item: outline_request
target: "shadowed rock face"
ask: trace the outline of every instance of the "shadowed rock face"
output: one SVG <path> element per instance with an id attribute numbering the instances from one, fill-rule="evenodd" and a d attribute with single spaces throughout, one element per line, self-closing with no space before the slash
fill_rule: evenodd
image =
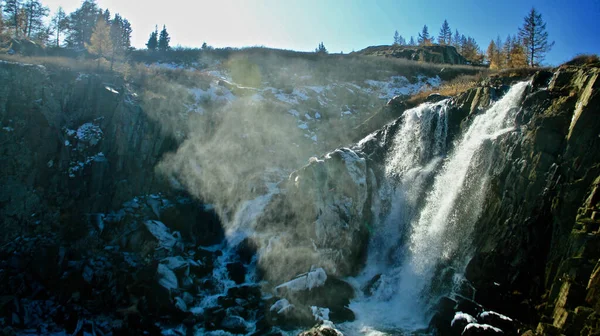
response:
<path id="1" fill-rule="evenodd" d="M 0 87 L 0 113 L 2 153 L 3 160 L 0 164 L 0 183 L 4 186 L 0 192 L 0 213 L 5 226 L 2 234 L 6 239 L 12 236 L 14 227 L 29 228 L 39 222 L 56 224 L 63 220 L 79 220 L 82 214 L 107 211 L 118 206 L 135 195 L 147 193 L 164 185 L 155 175 L 153 168 L 165 151 L 175 147 L 175 141 L 163 133 L 159 124 L 145 113 L 136 102 L 135 97 L 118 78 L 55 71 L 50 73 L 44 67 L 4 62 L 0 63 L 0 81 L 11 84 Z"/>

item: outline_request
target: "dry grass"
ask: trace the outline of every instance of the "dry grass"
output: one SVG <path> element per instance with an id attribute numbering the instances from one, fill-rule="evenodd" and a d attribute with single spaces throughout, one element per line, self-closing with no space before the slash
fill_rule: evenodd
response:
<path id="1" fill-rule="evenodd" d="M 576 56 L 571 60 L 565 63 L 565 65 L 578 66 L 593 66 L 597 67 L 600 66 L 600 58 L 595 54 L 581 54 Z"/>
<path id="2" fill-rule="evenodd" d="M 28 56 L 16 55 L 0 54 L 0 60 L 38 65 L 42 65 L 51 68 L 80 72 L 91 73 L 108 73 L 111 65 L 106 61 L 102 61 L 99 63 L 95 60 L 79 58 L 38 56 Z"/>
<path id="3" fill-rule="evenodd" d="M 440 87 L 421 92 L 417 94 L 410 97 L 408 101 L 414 104 L 418 104 L 425 101 L 430 94 L 437 93 L 443 96 L 455 96 L 467 91 L 468 90 L 477 86 L 482 80 L 485 76 L 484 72 L 473 75 L 462 75 L 457 77 L 450 81 L 443 83 Z"/>

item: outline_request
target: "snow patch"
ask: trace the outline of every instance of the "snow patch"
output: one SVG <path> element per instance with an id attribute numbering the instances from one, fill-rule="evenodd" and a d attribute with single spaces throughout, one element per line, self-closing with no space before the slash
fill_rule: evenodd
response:
<path id="1" fill-rule="evenodd" d="M 465 321 L 468 323 L 466 324 L 476 323 L 477 321 L 474 317 L 468 314 L 461 312 L 456 312 L 454 317 L 452 321 L 451 322 L 451 326 L 452 326 L 459 321 Z"/>
<path id="2" fill-rule="evenodd" d="M 287 291 L 295 292 L 305 290 L 310 290 L 324 285 L 327 279 L 327 275 L 323 268 L 318 268 L 307 273 L 303 274 L 292 280 L 275 287 L 276 292 Z"/>

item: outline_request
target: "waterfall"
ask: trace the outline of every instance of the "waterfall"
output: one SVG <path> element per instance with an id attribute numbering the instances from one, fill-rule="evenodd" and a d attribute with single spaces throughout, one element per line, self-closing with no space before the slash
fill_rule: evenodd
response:
<path id="1" fill-rule="evenodd" d="M 387 216 L 376 224 L 376 230 L 371 239 L 366 267 L 361 275 L 352 280 L 357 287 L 368 288 L 369 293 L 356 299 L 351 305 L 357 316 L 358 320 L 345 326 L 352 335 L 356 332 L 378 334 L 375 330 L 395 333 L 427 327 L 429 315 L 427 311 L 430 303 L 438 294 L 450 294 L 435 289 L 432 283 L 438 270 L 442 267 L 453 269 L 460 274 L 467 260 L 470 234 L 482 210 L 484 194 L 488 184 L 491 153 L 495 137 L 513 130 L 515 116 L 528 82 L 515 84 L 504 97 L 496 102 L 484 112 L 473 117 L 469 126 L 455 142 L 451 152 L 447 153 L 447 115 L 448 101 L 422 105 L 404 112 L 402 125 L 396 135 L 390 152 L 385 163 L 386 185 L 382 189 L 386 189 L 391 200 Z M 452 289 L 452 284 L 447 284 L 447 290 Z"/>

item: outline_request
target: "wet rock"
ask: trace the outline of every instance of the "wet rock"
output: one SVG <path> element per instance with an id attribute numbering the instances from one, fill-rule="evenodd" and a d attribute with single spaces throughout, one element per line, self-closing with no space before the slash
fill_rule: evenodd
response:
<path id="1" fill-rule="evenodd" d="M 245 266 L 240 262 L 235 262 L 231 263 L 228 263 L 226 266 L 229 276 L 229 278 L 235 282 L 237 284 L 241 284 L 245 282 L 245 278 L 246 274 L 247 271 Z"/>
<path id="2" fill-rule="evenodd" d="M 236 252 L 241 262 L 245 264 L 249 264 L 256 253 L 257 247 L 256 243 L 250 238 L 246 237 L 236 248 Z"/>
<path id="3" fill-rule="evenodd" d="M 220 325 L 223 330 L 236 334 L 243 334 L 247 333 L 247 328 L 246 321 L 242 318 L 238 316 L 227 316 L 222 320 Z"/>
<path id="4" fill-rule="evenodd" d="M 467 325 L 473 323 L 477 323 L 477 320 L 472 316 L 468 314 L 460 312 L 457 312 L 451 322 L 450 327 L 450 333 L 439 333 L 442 335 L 461 335 Z"/>
<path id="5" fill-rule="evenodd" d="M 509 317 L 492 311 L 485 311 L 478 315 L 478 320 L 484 324 L 491 325 L 500 329 L 506 333 L 506 334 L 515 335 L 517 334 L 517 327 L 514 320 Z"/>
<path id="6" fill-rule="evenodd" d="M 373 295 L 374 290 L 375 290 L 378 283 L 382 275 L 383 274 L 377 274 L 370 280 L 369 281 L 362 289 L 365 294 L 365 295 L 369 296 Z"/>
<path id="7" fill-rule="evenodd" d="M 456 311 L 463 312 L 469 314 L 473 316 L 478 316 L 483 310 L 483 306 L 472 300 L 462 297 L 457 297 L 458 302 L 455 309 Z"/>
<path id="8" fill-rule="evenodd" d="M 297 336 L 343 336 L 343 335 L 340 331 L 336 330 L 333 326 L 329 325 L 320 325 L 308 330 L 301 333 Z"/>
<path id="9" fill-rule="evenodd" d="M 504 332 L 500 329 L 487 324 L 469 323 L 465 328 L 462 334 L 464 336 L 489 336 L 504 335 Z"/>
<path id="10" fill-rule="evenodd" d="M 221 242 L 224 236 L 223 228 L 217 215 L 213 210 L 205 210 L 203 204 L 198 204 L 190 200 L 186 200 L 175 203 L 170 206 L 163 209 L 160 214 L 160 218 L 169 228 L 181 232 L 183 240 L 190 241 L 201 246 L 208 246 L 217 244 Z"/>

